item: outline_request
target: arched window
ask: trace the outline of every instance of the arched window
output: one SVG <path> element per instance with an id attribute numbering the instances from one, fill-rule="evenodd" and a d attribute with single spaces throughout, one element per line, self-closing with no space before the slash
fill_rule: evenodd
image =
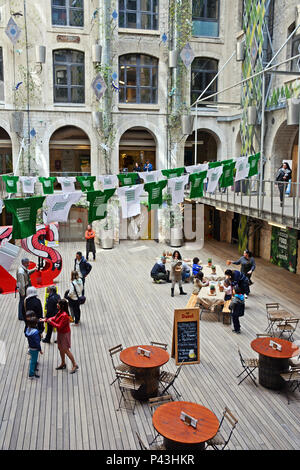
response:
<path id="1" fill-rule="evenodd" d="M 153 30 L 158 30 L 158 0 L 119 0 L 119 27 L 128 28 L 146 29 Z"/>
<path id="2" fill-rule="evenodd" d="M 84 4 L 83 0 L 52 0 L 52 26 L 61 26 L 84 27 Z"/>
<path id="3" fill-rule="evenodd" d="M 4 101 L 4 84 L 3 67 L 3 50 L 1 46 L 0 49 L 0 101 Z"/>
<path id="4" fill-rule="evenodd" d="M 84 74 L 84 53 L 79 51 L 61 49 L 63 50 L 57 50 L 53 52 L 54 91 L 54 102 L 59 103 L 84 103 L 85 99 Z"/>
<path id="5" fill-rule="evenodd" d="M 193 0 L 192 4 L 193 4 L 192 14 L 193 24 L 193 36 L 200 36 L 219 37 L 219 0 Z"/>
<path id="6" fill-rule="evenodd" d="M 216 75 L 218 71 L 218 61 L 214 59 L 208 58 L 203 58 L 195 58 L 192 64 L 191 69 L 191 104 L 194 103 Z M 209 87 L 203 95 L 202 98 L 210 95 L 213 93 L 217 92 L 217 78 Z M 214 100 L 213 97 L 210 101 Z"/>
<path id="7" fill-rule="evenodd" d="M 158 73 L 158 60 L 155 58 L 147 55 L 137 54 L 127 54 L 129 55 L 124 55 L 119 58 L 119 89 L 120 87 L 119 100 L 120 103 L 142 103 L 153 104 L 157 103 Z"/>

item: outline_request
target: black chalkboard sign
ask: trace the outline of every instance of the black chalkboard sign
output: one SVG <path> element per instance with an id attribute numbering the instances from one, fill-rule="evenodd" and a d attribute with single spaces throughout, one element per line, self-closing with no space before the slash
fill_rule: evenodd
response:
<path id="1" fill-rule="evenodd" d="M 200 341 L 199 318 L 199 308 L 190 308 L 188 309 L 175 309 L 174 314 L 173 339 L 172 344 L 172 356 L 175 357 L 176 364 L 184 363 L 185 364 L 194 364 L 200 362 Z"/>

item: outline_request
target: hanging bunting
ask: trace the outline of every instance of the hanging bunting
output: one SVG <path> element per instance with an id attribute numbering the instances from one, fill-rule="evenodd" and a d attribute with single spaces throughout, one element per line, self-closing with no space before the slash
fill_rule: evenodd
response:
<path id="1" fill-rule="evenodd" d="M 146 171 L 142 172 L 138 172 L 139 177 L 143 179 L 145 184 L 146 183 L 157 182 L 163 178 L 161 170 L 153 170 L 150 172 Z"/>
<path id="2" fill-rule="evenodd" d="M 76 178 L 77 180 L 80 184 L 81 189 L 83 192 L 88 191 L 93 191 L 94 189 L 94 184 L 96 180 L 96 177 L 94 176 L 77 176 Z"/>
<path id="3" fill-rule="evenodd" d="M 139 185 L 127 186 L 117 188 L 117 194 L 119 198 L 122 210 L 122 218 L 127 218 L 132 217 L 141 213 L 140 197 L 142 193 L 144 188 L 144 184 L 137 184 Z"/>
<path id="4" fill-rule="evenodd" d="M 104 94 L 107 88 L 106 84 L 103 78 L 100 73 L 95 77 L 95 78 L 92 83 L 92 87 L 98 100 L 100 100 Z"/>
<path id="5" fill-rule="evenodd" d="M 161 170 L 161 173 L 166 177 L 169 179 L 170 178 L 178 177 L 182 176 L 185 170 L 185 168 L 183 167 L 179 167 L 181 168 L 167 169 Z"/>
<path id="6" fill-rule="evenodd" d="M 189 175 L 182 175 L 184 176 L 175 177 L 168 179 L 168 188 L 170 189 L 172 197 L 172 205 L 174 205 L 183 202 L 184 198 L 184 192 L 185 186 L 188 182 L 189 178 Z"/>
<path id="7" fill-rule="evenodd" d="M 26 238 L 36 233 L 36 220 L 37 210 L 42 207 L 45 197 L 43 196 L 34 196 L 27 198 L 20 198 L 8 199 L 4 201 L 5 205 L 5 209 L 13 215 L 13 227 L 12 238 L 17 239 L 21 239 Z"/>
<path id="8" fill-rule="evenodd" d="M 75 192 L 75 186 L 76 178 L 74 177 L 57 177 L 57 181 L 61 184 L 62 190 L 62 191 L 66 193 L 71 192 Z"/>
<path id="9" fill-rule="evenodd" d="M 260 158 L 260 153 L 255 153 L 257 154 L 248 157 L 249 169 L 248 178 L 249 178 L 257 174 L 258 174 L 259 170 L 258 165 Z"/>
<path id="10" fill-rule="evenodd" d="M 206 191 L 209 193 L 213 193 L 217 188 L 219 180 L 223 172 L 223 166 L 221 165 L 222 166 L 217 166 L 209 169 L 207 172 L 207 176 L 208 182 Z"/>
<path id="11" fill-rule="evenodd" d="M 195 55 L 189 43 L 187 43 L 182 50 L 180 54 L 180 56 L 186 68 L 188 68 L 192 63 L 195 57 Z"/>
<path id="12" fill-rule="evenodd" d="M 166 186 L 168 182 L 167 180 L 160 180 L 162 181 L 146 183 L 144 186 L 144 190 L 149 193 L 148 194 L 148 211 L 152 210 L 152 205 L 157 207 L 154 208 L 162 207 L 161 206 L 163 202 L 162 197 L 162 192 L 163 190 Z"/>
<path id="13" fill-rule="evenodd" d="M 132 185 L 136 184 L 138 177 L 138 173 L 133 172 L 131 173 L 126 173 L 118 174 L 117 176 L 123 187 L 124 186 Z"/>
<path id="14" fill-rule="evenodd" d="M 21 30 L 16 23 L 13 18 L 9 18 L 11 19 L 9 20 L 6 28 L 5 31 L 6 34 L 13 44 L 17 44 L 16 43 L 18 40 L 21 33 Z"/>
<path id="15" fill-rule="evenodd" d="M 56 177 L 39 177 L 39 181 L 41 182 L 43 187 L 43 191 L 45 195 L 52 194 L 54 193 L 54 182 L 56 181 Z"/>
<path id="16" fill-rule="evenodd" d="M 234 176 L 235 162 L 233 161 L 223 165 L 223 172 L 220 179 L 220 186 L 221 188 L 225 188 L 231 186 L 233 186 L 234 182 Z"/>
<path id="17" fill-rule="evenodd" d="M 249 168 L 248 157 L 239 157 L 236 162 L 235 165 L 236 171 L 235 180 L 236 182 L 241 180 L 247 178 L 249 172 Z"/>
<path id="18" fill-rule="evenodd" d="M 193 173 L 189 175 L 189 182 L 191 183 L 190 194 L 189 198 L 193 199 L 201 197 L 203 197 L 203 192 L 204 180 L 206 179 L 207 175 L 207 171 L 201 171 L 203 172 Z"/>
<path id="19" fill-rule="evenodd" d="M 27 176 L 21 176 L 19 179 L 22 184 L 22 188 L 24 193 L 27 194 L 34 194 L 35 184 L 37 181 L 37 177 Z"/>
<path id="20" fill-rule="evenodd" d="M 116 188 L 111 189 L 107 189 L 103 191 L 89 191 L 87 195 L 87 201 L 89 201 L 88 220 L 89 224 L 96 220 L 100 220 L 104 219 L 107 215 L 107 204 L 110 198 L 115 194 Z"/>
<path id="21" fill-rule="evenodd" d="M 6 175 L 2 175 L 2 180 L 5 182 L 6 186 L 6 192 L 9 193 L 17 193 L 17 182 L 19 181 L 19 177 L 17 176 Z"/>
<path id="22" fill-rule="evenodd" d="M 72 205 L 77 203 L 80 199 L 82 195 L 82 191 L 74 191 L 76 192 L 71 192 L 59 194 L 53 194 L 46 196 L 45 207 L 43 215 L 44 224 L 48 225 L 52 222 L 66 222 L 68 219 L 69 212 Z"/>
<path id="23" fill-rule="evenodd" d="M 118 185 L 118 180 L 119 182 L 117 175 L 101 175 L 98 177 L 103 189 L 103 190 L 116 188 Z"/>

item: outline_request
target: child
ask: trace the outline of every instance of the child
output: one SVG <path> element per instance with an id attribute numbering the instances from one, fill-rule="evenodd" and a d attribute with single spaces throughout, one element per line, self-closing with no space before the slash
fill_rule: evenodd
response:
<path id="1" fill-rule="evenodd" d="M 196 257 L 193 259 L 192 272 L 193 270 L 193 275 L 196 276 L 197 276 L 198 273 L 202 270 L 202 266 L 199 265 L 200 260 L 198 259 L 200 258 Z"/>
<path id="2" fill-rule="evenodd" d="M 196 295 L 197 294 L 200 292 L 201 288 L 206 286 L 209 285 L 209 282 L 204 279 L 203 278 L 204 274 L 201 271 L 195 276 L 194 281 L 194 288 L 192 293 Z"/>
<path id="3" fill-rule="evenodd" d="M 224 287 L 225 296 L 224 297 L 224 301 L 226 301 L 231 300 L 232 296 L 232 286 L 230 280 L 226 278 L 223 283 Z"/>
<path id="4" fill-rule="evenodd" d="M 244 311 L 245 305 L 244 296 L 241 292 L 241 288 L 237 286 L 233 287 L 233 292 L 234 296 L 229 306 L 230 311 L 231 309 L 231 314 L 234 327 L 233 332 L 237 333 L 241 333 L 240 328 L 240 326 L 239 317 L 244 315 Z"/>
<path id="5" fill-rule="evenodd" d="M 39 375 L 36 374 L 37 363 L 39 351 L 42 354 L 40 343 L 41 339 L 39 332 L 37 328 L 38 318 L 31 316 L 30 318 L 28 315 L 27 324 L 27 328 L 25 334 L 27 338 L 29 347 L 29 352 L 31 357 L 30 359 L 29 374 L 29 378 L 39 378 Z"/>

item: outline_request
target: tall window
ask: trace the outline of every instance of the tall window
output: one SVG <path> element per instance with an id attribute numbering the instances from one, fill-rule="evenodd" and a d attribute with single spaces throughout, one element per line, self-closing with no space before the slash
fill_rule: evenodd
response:
<path id="1" fill-rule="evenodd" d="M 194 103 L 216 75 L 218 71 L 218 61 L 210 58 L 195 58 L 192 64 L 191 69 L 191 104 Z M 203 94 L 202 98 L 209 96 L 213 93 L 217 92 L 217 78 L 209 87 L 205 93 Z M 214 100 L 213 97 L 209 102 Z"/>
<path id="2" fill-rule="evenodd" d="M 144 103 L 153 104 L 157 103 L 158 71 L 158 60 L 152 56 L 131 54 L 122 56 L 119 59 L 119 89 L 120 87 L 119 99 L 120 103 Z"/>
<path id="3" fill-rule="evenodd" d="M 130 28 L 157 30 L 158 28 L 158 0 L 119 0 L 119 27 Z"/>
<path id="4" fill-rule="evenodd" d="M 193 22 L 193 35 L 198 36 L 219 37 L 219 0 L 193 0 L 192 4 L 193 4 L 192 16 Z"/>
<path id="5" fill-rule="evenodd" d="M 53 52 L 54 83 L 54 102 L 59 103 L 84 103 L 85 99 L 84 78 L 84 54 L 85 53 L 73 50 L 58 50 Z"/>
<path id="6" fill-rule="evenodd" d="M 4 83 L 3 66 L 3 50 L 1 46 L 0 49 L 0 101 L 4 101 Z"/>
<path id="7" fill-rule="evenodd" d="M 63 26 L 84 27 L 84 19 L 83 0 L 52 0 L 52 25 L 57 26 Z"/>
<path id="8" fill-rule="evenodd" d="M 294 37 L 292 41 L 292 57 L 298 55 L 300 52 L 300 37 L 299 35 L 295 37 Z M 300 58 L 297 58 L 292 61 L 291 62 L 291 71 L 294 71 L 299 72 L 300 70 Z"/>

